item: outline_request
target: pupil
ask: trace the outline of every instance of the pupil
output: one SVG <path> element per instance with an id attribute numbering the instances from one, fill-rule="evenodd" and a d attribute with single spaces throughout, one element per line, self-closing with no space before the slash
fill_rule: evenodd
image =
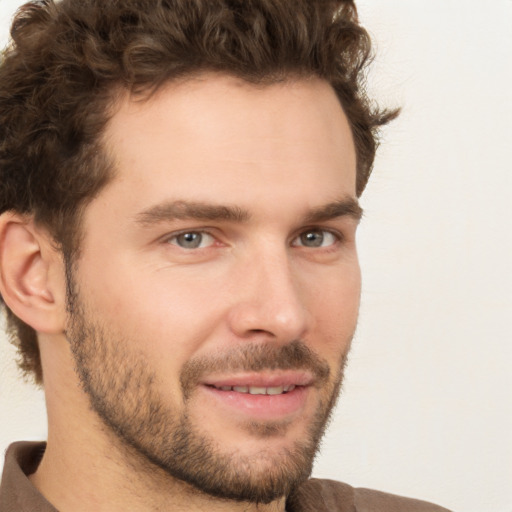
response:
<path id="1" fill-rule="evenodd" d="M 302 235 L 302 241 L 303 245 L 310 247 L 319 247 L 321 246 L 323 242 L 323 238 L 324 238 L 322 233 L 317 231 L 312 231 L 314 232 L 309 232 Z"/>
<path id="2" fill-rule="evenodd" d="M 179 236 L 179 244 L 186 248 L 196 248 L 200 245 L 202 237 L 199 233 L 185 233 Z"/>

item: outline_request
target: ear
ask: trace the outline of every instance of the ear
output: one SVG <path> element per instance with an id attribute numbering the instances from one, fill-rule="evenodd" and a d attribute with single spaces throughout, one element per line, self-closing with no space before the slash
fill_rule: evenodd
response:
<path id="1" fill-rule="evenodd" d="M 65 324 L 65 276 L 63 259 L 59 251 L 54 248 L 50 235 L 43 229 L 36 226 L 32 218 L 10 212 L 0 214 L 0 293 L 6 304 L 14 314 L 37 332 L 55 334 L 63 332 Z"/>

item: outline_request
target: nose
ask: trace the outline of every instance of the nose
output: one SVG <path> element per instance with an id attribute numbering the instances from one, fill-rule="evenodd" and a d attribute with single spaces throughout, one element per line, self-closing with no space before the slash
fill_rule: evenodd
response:
<path id="1" fill-rule="evenodd" d="M 239 278 L 236 284 L 237 290 L 237 300 L 230 310 L 229 319 L 230 328 L 238 337 L 251 339 L 258 338 L 272 339 L 284 343 L 302 339 L 311 327 L 312 318 L 305 304 L 305 296 L 301 286 L 298 271 L 294 269 L 284 249 L 276 254 L 265 253 L 257 255 L 244 265 L 237 274 Z"/>

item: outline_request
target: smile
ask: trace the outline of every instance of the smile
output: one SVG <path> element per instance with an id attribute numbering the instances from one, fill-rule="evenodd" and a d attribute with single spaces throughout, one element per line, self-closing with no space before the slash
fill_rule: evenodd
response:
<path id="1" fill-rule="evenodd" d="M 213 400 L 216 408 L 224 418 L 232 422 L 235 417 L 260 421 L 279 421 L 292 418 L 304 411 L 309 398 L 314 392 L 314 377 L 308 372 L 292 371 L 270 374 L 257 374 L 253 373 L 241 375 L 211 378 L 200 387 L 206 394 L 209 400 Z"/>
<path id="2" fill-rule="evenodd" d="M 297 387 L 294 385 L 289 385 L 285 386 L 264 387 L 256 386 L 211 386 L 221 391 L 233 391 L 238 393 L 242 393 L 254 395 L 279 395 L 287 393 L 294 390 Z"/>

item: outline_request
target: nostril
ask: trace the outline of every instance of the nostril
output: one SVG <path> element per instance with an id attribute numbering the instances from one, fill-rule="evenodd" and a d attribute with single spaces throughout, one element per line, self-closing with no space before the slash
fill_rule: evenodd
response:
<path id="1" fill-rule="evenodd" d="M 251 329 L 250 332 L 254 334 L 269 334 L 269 332 L 263 329 Z"/>

